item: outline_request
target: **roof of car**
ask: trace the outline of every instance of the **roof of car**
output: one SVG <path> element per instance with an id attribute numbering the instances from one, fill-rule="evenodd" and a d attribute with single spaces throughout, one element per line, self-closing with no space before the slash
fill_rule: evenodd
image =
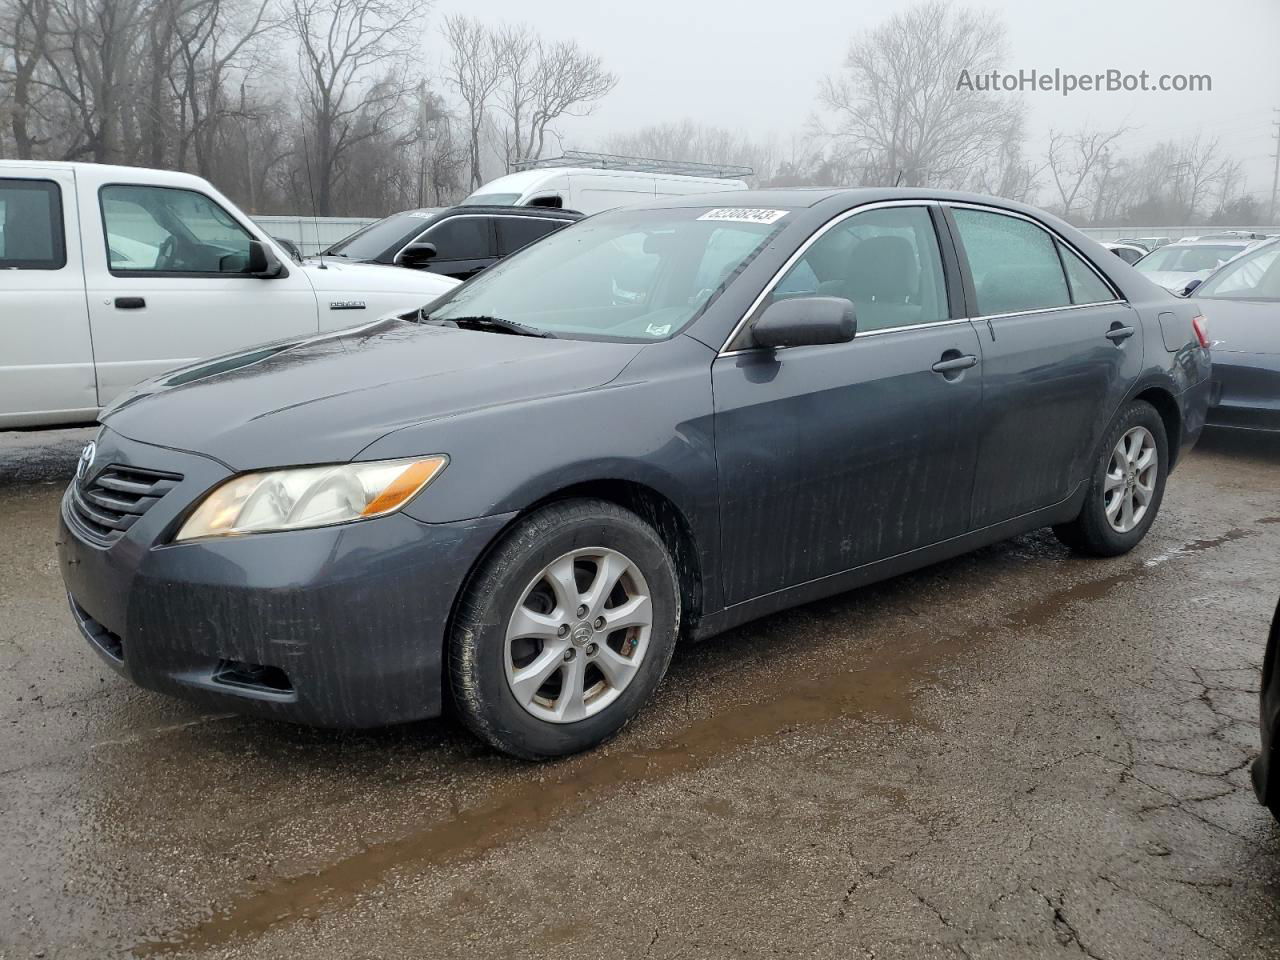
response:
<path id="1" fill-rule="evenodd" d="M 538 206 L 521 206 L 469 204 L 456 206 L 437 211 L 441 214 L 463 212 L 470 214 L 486 214 L 508 216 L 518 216 L 574 220 L 581 219 L 584 215 L 578 211 L 561 208 Z"/>

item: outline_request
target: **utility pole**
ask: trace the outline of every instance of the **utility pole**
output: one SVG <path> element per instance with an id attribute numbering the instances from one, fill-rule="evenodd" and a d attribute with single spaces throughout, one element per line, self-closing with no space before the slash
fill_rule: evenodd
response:
<path id="1" fill-rule="evenodd" d="M 1276 148 L 1274 157 L 1275 163 L 1273 178 L 1273 186 L 1269 212 L 1268 225 L 1277 225 L 1277 202 L 1280 191 L 1280 118 L 1272 123 L 1276 130 L 1275 136 Z M 1280 115 L 1280 108 L 1273 108 L 1273 112 Z"/>

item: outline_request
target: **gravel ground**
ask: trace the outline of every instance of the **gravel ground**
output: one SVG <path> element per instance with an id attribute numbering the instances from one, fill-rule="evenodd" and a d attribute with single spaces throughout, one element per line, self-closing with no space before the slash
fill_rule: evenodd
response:
<path id="1" fill-rule="evenodd" d="M 88 430 L 0 436 L 0 812 L 0 957 L 470 958 L 518 957 L 1093 958 L 1280 957 L 1280 832 L 1249 790 L 1247 764 L 1257 750 L 1256 695 L 1266 630 L 1280 591 L 1280 443 L 1212 435 L 1173 476 L 1161 515 L 1144 544 L 1130 556 L 1104 561 L 1073 558 L 1045 530 L 874 587 L 772 617 L 678 652 L 669 677 L 643 717 L 604 750 L 550 765 L 528 766 L 486 752 L 448 719 L 372 733 L 336 734 L 206 712 L 132 687 L 101 665 L 72 628 L 52 548 L 57 500 Z"/>

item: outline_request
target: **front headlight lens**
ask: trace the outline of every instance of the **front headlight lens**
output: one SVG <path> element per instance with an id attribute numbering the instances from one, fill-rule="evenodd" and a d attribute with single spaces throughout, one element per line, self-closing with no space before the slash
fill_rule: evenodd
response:
<path id="1" fill-rule="evenodd" d="M 208 494 L 176 535 L 175 541 L 324 526 L 384 515 L 401 508 L 442 471 L 449 461 L 445 455 L 430 457 L 278 470 L 246 474 L 230 479 Z"/>

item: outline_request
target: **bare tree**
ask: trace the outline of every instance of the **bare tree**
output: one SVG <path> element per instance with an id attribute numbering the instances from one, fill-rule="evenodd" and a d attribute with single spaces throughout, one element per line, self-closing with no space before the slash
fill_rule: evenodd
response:
<path id="1" fill-rule="evenodd" d="M 4 54 L 0 72 L 8 91 L 7 113 L 16 156 L 20 159 L 32 159 L 39 143 L 35 129 L 38 119 L 36 115 L 39 92 L 36 73 L 47 56 L 52 6 L 50 0 L 11 0 L 0 17 L 0 49 Z"/>
<path id="2" fill-rule="evenodd" d="M 343 174 L 343 163 L 351 149 L 363 141 L 383 135 L 400 119 L 404 102 L 414 85 L 406 76 L 409 58 L 431 0 L 290 0 L 285 19 L 299 45 L 300 95 L 304 114 L 306 161 L 314 190 L 316 213 L 325 216 L 333 211 L 335 186 Z"/>
<path id="3" fill-rule="evenodd" d="M 835 148 L 853 156 L 865 182 L 881 184 L 960 186 L 1007 137 L 1010 125 L 1021 122 L 1021 104 L 963 82 L 963 77 L 989 73 L 997 66 L 1004 52 L 1004 26 L 985 12 L 953 7 L 944 0 L 932 0 L 897 14 L 850 44 L 843 74 L 823 81 L 819 102 L 835 115 L 834 129 L 829 131 Z"/>
<path id="4" fill-rule="evenodd" d="M 756 141 L 740 131 L 686 119 L 647 126 L 626 134 L 617 134 L 605 140 L 605 149 L 613 153 L 665 160 L 674 160 L 747 166 L 754 171 L 752 179 L 758 184 L 769 181 L 781 166 L 778 147 L 772 139 Z"/>
<path id="5" fill-rule="evenodd" d="M 482 183 L 481 161 L 482 139 L 486 112 L 498 88 L 502 73 L 498 48 L 493 36 L 480 22 L 461 15 L 446 17 L 444 32 L 449 49 L 448 80 L 462 101 L 467 125 L 470 184 L 473 189 Z"/>
<path id="6" fill-rule="evenodd" d="M 1110 130 L 1096 131 L 1085 128 L 1069 134 L 1050 130 L 1045 160 L 1061 203 L 1061 216 L 1070 221 L 1077 201 L 1089 202 L 1090 198 L 1081 194 L 1088 184 L 1094 183 L 1099 172 L 1109 169 L 1114 143 L 1130 129 L 1124 125 Z"/>

